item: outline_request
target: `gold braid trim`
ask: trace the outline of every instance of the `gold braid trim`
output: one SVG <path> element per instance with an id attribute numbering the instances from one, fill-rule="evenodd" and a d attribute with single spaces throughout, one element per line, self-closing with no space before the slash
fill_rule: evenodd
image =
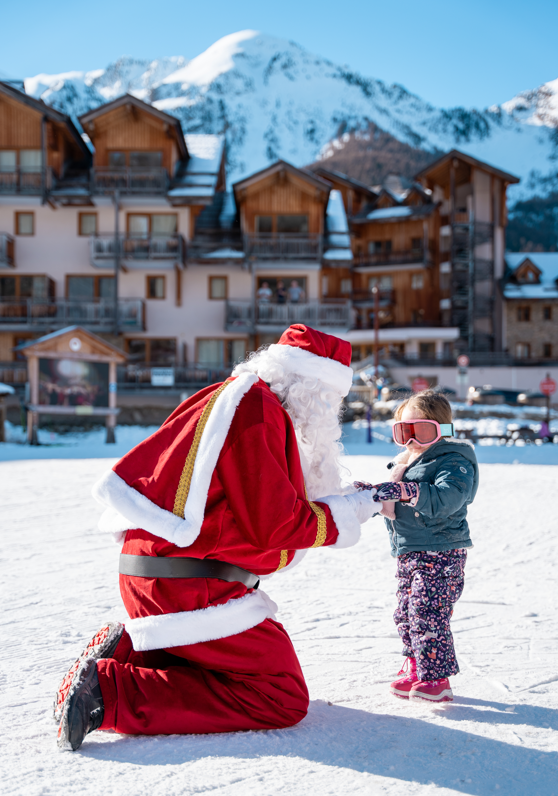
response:
<path id="1" fill-rule="evenodd" d="M 327 536 L 327 520 L 325 512 L 322 508 L 315 503 L 309 500 L 306 488 L 304 486 L 306 499 L 307 499 L 312 510 L 317 518 L 318 528 L 315 541 L 311 548 L 315 548 L 323 545 Z"/>
<path id="2" fill-rule="evenodd" d="M 276 571 L 278 571 L 286 566 L 288 561 L 288 550 L 282 550 L 280 554 L 280 562 L 278 567 Z"/>
<path id="3" fill-rule="evenodd" d="M 224 390 L 231 382 L 226 380 L 215 392 L 205 407 L 197 423 L 192 444 L 187 456 L 176 493 L 173 510 L 173 514 L 183 518 L 185 507 L 189 493 L 195 462 L 204 429 L 217 399 Z"/>

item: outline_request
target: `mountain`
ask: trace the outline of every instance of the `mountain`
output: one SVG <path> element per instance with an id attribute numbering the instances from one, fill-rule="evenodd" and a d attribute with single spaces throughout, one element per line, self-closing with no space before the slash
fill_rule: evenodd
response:
<path id="1" fill-rule="evenodd" d="M 391 147 L 394 162 L 406 162 L 409 170 L 453 146 L 523 178 L 521 187 L 513 189 L 517 198 L 535 193 L 539 180 L 557 170 L 553 158 L 558 157 L 558 80 L 517 96 L 508 102 L 486 109 L 436 108 L 399 85 L 389 85 L 312 54 L 295 43 L 248 30 L 225 36 L 191 61 L 176 56 L 152 61 L 122 58 L 104 69 L 55 75 L 40 74 L 25 81 L 26 92 L 60 110 L 76 116 L 127 91 L 180 118 L 185 132 L 226 133 L 230 181 L 235 181 L 281 157 L 299 166 L 319 159 L 336 163 L 342 150 L 348 149 L 348 161 L 356 162 L 355 151 L 371 152 L 371 163 Z M 371 165 L 367 178 L 377 182 Z M 377 142 L 383 136 L 384 147 Z"/>

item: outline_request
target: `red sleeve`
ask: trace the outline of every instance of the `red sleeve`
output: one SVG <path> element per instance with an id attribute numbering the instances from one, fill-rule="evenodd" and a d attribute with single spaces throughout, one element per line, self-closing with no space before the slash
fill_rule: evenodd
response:
<path id="1" fill-rule="evenodd" d="M 217 466 L 217 472 L 226 495 L 229 507 L 241 533 L 250 544 L 262 550 L 305 549 L 317 546 L 334 544 L 338 537 L 338 531 L 328 506 L 323 503 L 313 503 L 299 496 L 289 476 L 289 464 L 286 456 L 284 435 L 279 428 L 268 422 L 262 422 L 245 429 L 220 459 Z"/>

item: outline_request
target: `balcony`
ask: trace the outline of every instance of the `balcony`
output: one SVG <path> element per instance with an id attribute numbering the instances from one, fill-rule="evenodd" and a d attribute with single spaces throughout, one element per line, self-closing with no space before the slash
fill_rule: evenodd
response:
<path id="1" fill-rule="evenodd" d="M 13 268 L 15 264 L 15 242 L 13 237 L 6 233 L 0 233 L 0 268 L 4 268 L 6 267 Z"/>
<path id="2" fill-rule="evenodd" d="M 97 168 L 91 170 L 91 189 L 93 193 L 111 195 L 117 192 L 123 195 L 128 194 L 138 195 L 143 194 L 165 194 L 169 187 L 169 180 L 167 171 L 163 168 L 138 168 Z"/>
<path id="3" fill-rule="evenodd" d="M 375 297 L 371 290 L 363 290 L 359 291 L 354 291 L 351 293 L 351 297 L 354 304 L 361 306 L 373 307 L 375 302 Z M 380 307 L 385 306 L 390 306 L 395 304 L 395 291 L 390 289 L 380 289 L 378 299 Z"/>
<path id="4" fill-rule="evenodd" d="M 432 253 L 431 249 L 418 248 L 400 251 L 388 251 L 355 255 L 354 265 L 357 267 L 373 267 L 386 266 L 409 265 L 413 264 L 422 265 L 428 265 L 432 263 Z"/>
<path id="5" fill-rule="evenodd" d="M 122 235 L 117 240 L 115 236 L 105 235 L 98 235 L 90 237 L 90 261 L 93 266 L 104 268 L 114 267 L 115 255 L 118 246 L 121 264 L 130 269 L 146 267 L 153 268 L 172 268 L 174 264 L 184 264 L 186 255 L 186 246 L 183 236 L 177 234 L 168 236 L 142 237 L 133 237 Z"/>
<path id="6" fill-rule="evenodd" d="M 204 264 L 213 264 L 220 261 L 244 263 L 245 256 L 242 238 L 239 231 L 231 230 L 205 230 L 196 232 L 188 247 L 188 261 L 197 261 Z"/>
<path id="7" fill-rule="evenodd" d="M 52 174 L 50 169 L 34 171 L 19 167 L 15 167 L 9 171 L 0 171 L 0 195 L 42 195 L 45 191 L 49 189 L 52 183 Z"/>
<path id="8" fill-rule="evenodd" d="M 318 261 L 322 258 L 323 246 L 323 236 L 316 234 L 273 234 L 246 235 L 244 239 L 245 252 L 247 257 L 258 260 L 307 260 Z"/>
<path id="9" fill-rule="evenodd" d="M 254 303 L 247 301 L 227 301 L 225 327 L 226 331 L 233 331 L 249 333 L 266 333 L 281 332 L 291 324 L 303 323 L 317 329 L 330 330 L 328 329 L 347 330 L 351 327 L 350 302 L 345 300 L 333 300 L 327 303 L 311 302 L 292 304 Z"/>
<path id="10" fill-rule="evenodd" d="M 70 325 L 81 325 L 92 330 L 110 332 L 114 329 L 115 306 L 114 301 L 105 299 L 82 300 L 26 298 L 20 299 L 0 298 L 0 330 L 23 330 L 48 332 Z M 118 325 L 122 331 L 141 331 L 145 330 L 144 311 L 144 302 L 139 299 L 119 299 L 118 304 Z"/>

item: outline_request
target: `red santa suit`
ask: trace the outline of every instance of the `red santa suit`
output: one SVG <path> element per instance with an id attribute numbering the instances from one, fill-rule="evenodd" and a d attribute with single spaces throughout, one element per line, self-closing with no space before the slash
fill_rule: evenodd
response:
<path id="1" fill-rule="evenodd" d="M 157 432 L 126 455 L 94 488 L 95 497 L 107 507 L 99 527 L 115 532 L 123 541 L 122 552 L 129 555 L 210 559 L 227 562 L 263 577 L 293 566 L 310 547 L 348 547 L 360 538 L 360 524 L 346 499 L 338 494 L 311 502 L 306 493 L 297 440 L 292 421 L 273 391 L 253 373 L 244 372 L 220 385 L 208 387 L 181 404 Z M 212 578 L 151 578 L 120 575 L 121 594 L 130 619 L 113 658 L 98 661 L 97 668 L 105 709 L 102 728 L 137 734 L 196 733 L 283 727 L 298 723 L 307 712 L 308 695 L 301 669 L 287 633 L 274 617 L 277 607 L 263 590 Z M 349 344 L 297 324 L 285 333 L 276 347 L 286 370 L 320 375 L 320 379 L 347 393 L 352 377 Z"/>

